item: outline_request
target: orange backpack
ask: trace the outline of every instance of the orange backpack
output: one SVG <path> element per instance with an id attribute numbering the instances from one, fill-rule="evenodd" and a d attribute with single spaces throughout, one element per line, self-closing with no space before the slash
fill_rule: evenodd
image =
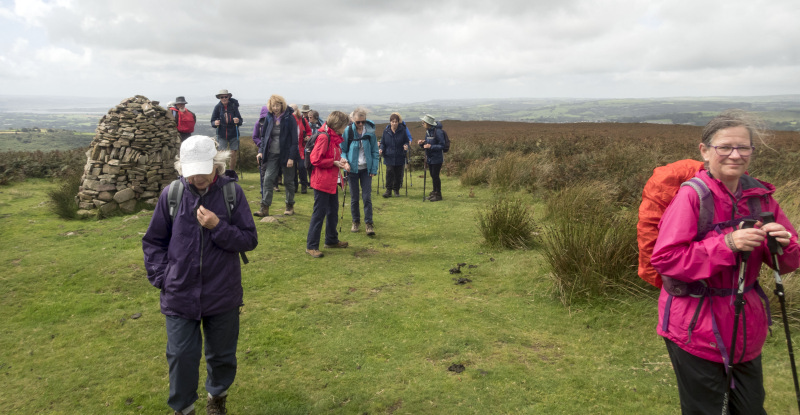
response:
<path id="1" fill-rule="evenodd" d="M 639 208 L 639 220 L 637 226 L 637 238 L 639 253 L 638 274 L 643 280 L 660 289 L 663 285 L 661 277 L 651 265 L 650 260 L 658 234 L 658 227 L 661 217 L 671 201 L 677 193 L 683 183 L 691 179 L 704 166 L 703 162 L 690 159 L 685 159 L 654 169 L 653 174 L 644 187 L 642 195 L 642 202 Z"/>

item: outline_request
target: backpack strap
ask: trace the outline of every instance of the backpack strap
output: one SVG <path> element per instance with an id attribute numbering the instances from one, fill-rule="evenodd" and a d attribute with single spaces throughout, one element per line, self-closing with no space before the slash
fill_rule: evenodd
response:
<path id="1" fill-rule="evenodd" d="M 681 187 L 686 186 L 692 187 L 698 195 L 699 199 L 699 204 L 697 228 L 697 234 L 694 239 L 696 241 L 702 240 L 713 227 L 714 214 L 715 212 L 713 197 L 711 191 L 703 180 L 698 177 L 694 177 L 689 180 L 681 184 Z"/>
<path id="2" fill-rule="evenodd" d="M 232 221 L 232 211 L 236 205 L 236 198 L 235 181 L 230 181 L 223 186 L 223 193 L 227 210 L 229 221 L 230 224 Z M 239 252 L 243 263 L 248 265 L 249 261 L 244 252 Z"/>
<path id="3" fill-rule="evenodd" d="M 184 190 L 184 184 L 180 179 L 176 179 L 169 185 L 168 196 L 168 202 L 170 219 L 171 223 L 173 223 L 179 209 L 183 194 Z"/>

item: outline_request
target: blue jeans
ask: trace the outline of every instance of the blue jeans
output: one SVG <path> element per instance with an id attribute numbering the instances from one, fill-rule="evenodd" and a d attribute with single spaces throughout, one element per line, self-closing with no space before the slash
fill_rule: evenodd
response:
<path id="1" fill-rule="evenodd" d="M 198 367 L 200 363 L 204 337 L 207 378 L 204 388 L 213 396 L 218 396 L 226 392 L 232 384 L 235 378 L 237 367 L 236 353 L 239 333 L 239 308 L 214 316 L 203 317 L 201 321 L 184 319 L 176 316 L 166 316 L 167 345 L 166 354 L 169 370 L 170 386 L 168 404 L 174 411 L 180 411 L 190 406 L 198 399 L 197 390 L 199 379 Z"/>
<path id="2" fill-rule="evenodd" d="M 364 222 L 367 224 L 373 224 L 373 213 L 371 197 L 371 188 L 372 178 L 365 168 L 357 173 L 348 172 L 348 177 L 350 189 L 351 204 L 350 202 L 352 222 L 360 222 L 359 189 L 360 184 L 361 199 L 364 201 Z"/>
<path id="3" fill-rule="evenodd" d="M 314 189 L 314 202 L 307 239 L 307 249 L 312 250 L 319 250 L 320 239 L 323 221 L 326 221 L 325 244 L 330 245 L 334 245 L 339 242 L 338 235 L 336 228 L 338 224 L 338 208 L 339 204 L 338 199 L 338 187 L 336 195 Z"/>

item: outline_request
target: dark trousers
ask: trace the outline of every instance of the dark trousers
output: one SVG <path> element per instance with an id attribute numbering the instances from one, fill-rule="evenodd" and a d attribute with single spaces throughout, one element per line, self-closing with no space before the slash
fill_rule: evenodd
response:
<path id="1" fill-rule="evenodd" d="M 665 339 L 669 355 L 676 375 L 681 405 L 682 414 L 714 414 L 721 413 L 727 378 L 724 364 L 706 360 L 691 354 L 685 351 L 672 341 Z M 751 361 L 734 364 L 733 369 L 733 377 L 734 387 L 731 391 L 729 402 L 729 414 L 745 414 L 750 415 L 767 414 L 763 407 L 765 396 L 765 390 L 763 386 L 763 380 L 761 355 Z"/>
<path id="2" fill-rule="evenodd" d="M 299 182 L 300 185 L 308 187 L 309 185 L 310 176 L 307 171 L 304 164 L 304 160 L 299 160 L 299 163 L 297 165 L 297 176 L 299 176 Z M 295 188 L 297 189 L 299 188 L 298 183 L 298 178 L 295 176 Z"/>
<path id="3" fill-rule="evenodd" d="M 307 249 L 312 250 L 319 250 L 320 241 L 323 221 L 326 221 L 325 244 L 333 245 L 339 242 L 338 235 L 336 228 L 338 224 L 338 208 L 339 204 L 338 197 L 338 186 L 336 195 L 314 189 L 314 203 L 307 238 Z"/>
<path id="4" fill-rule="evenodd" d="M 372 178 L 366 169 L 357 171 L 359 173 L 348 173 L 348 177 L 350 189 L 351 203 L 350 203 L 352 222 L 360 222 L 360 212 L 359 195 L 364 204 L 364 220 L 366 224 L 373 224 L 373 208 L 371 198 L 372 193 L 371 189 L 372 183 Z"/>
<path id="5" fill-rule="evenodd" d="M 176 316 L 166 316 L 167 345 L 166 354 L 169 370 L 170 386 L 168 404 L 174 411 L 180 411 L 190 406 L 198 399 L 197 390 L 199 379 L 198 367 L 200 363 L 204 339 L 207 376 L 205 388 L 213 396 L 218 396 L 227 392 L 235 378 L 237 367 L 236 353 L 239 333 L 239 309 L 237 308 L 228 312 L 214 316 L 203 317 L 201 321 L 184 319 Z"/>
<path id="6" fill-rule="evenodd" d="M 386 165 L 386 182 L 385 187 L 387 191 L 392 190 L 399 191 L 402 186 L 403 181 L 404 169 L 404 165 L 392 166 Z"/>
<path id="7" fill-rule="evenodd" d="M 443 164 L 429 164 L 428 166 L 429 168 L 433 186 L 433 191 L 436 192 L 441 193 L 441 187 L 440 172 Z"/>

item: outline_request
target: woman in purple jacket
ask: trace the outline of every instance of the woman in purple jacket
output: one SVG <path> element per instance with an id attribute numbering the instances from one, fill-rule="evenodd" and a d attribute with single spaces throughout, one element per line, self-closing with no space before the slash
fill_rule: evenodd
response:
<path id="1" fill-rule="evenodd" d="M 217 151 L 214 139 L 206 136 L 192 136 L 183 142 L 175 166 L 185 187 L 175 214 L 170 215 L 169 186 L 163 190 L 142 243 L 147 276 L 151 284 L 161 290 L 160 303 L 162 312 L 166 317 L 167 345 L 166 355 L 169 368 L 170 387 L 168 405 L 178 414 L 193 414 L 199 378 L 198 370 L 204 338 L 207 372 L 206 389 L 208 393 L 207 414 L 224 414 L 228 389 L 234 381 L 237 365 L 236 356 L 239 328 L 239 308 L 242 304 L 243 294 L 239 253 L 252 250 L 257 246 L 257 235 L 254 221 L 243 191 L 239 185 L 235 183 L 235 202 L 229 212 L 223 193 L 223 187 L 233 179 L 223 175 L 229 151 Z"/>

